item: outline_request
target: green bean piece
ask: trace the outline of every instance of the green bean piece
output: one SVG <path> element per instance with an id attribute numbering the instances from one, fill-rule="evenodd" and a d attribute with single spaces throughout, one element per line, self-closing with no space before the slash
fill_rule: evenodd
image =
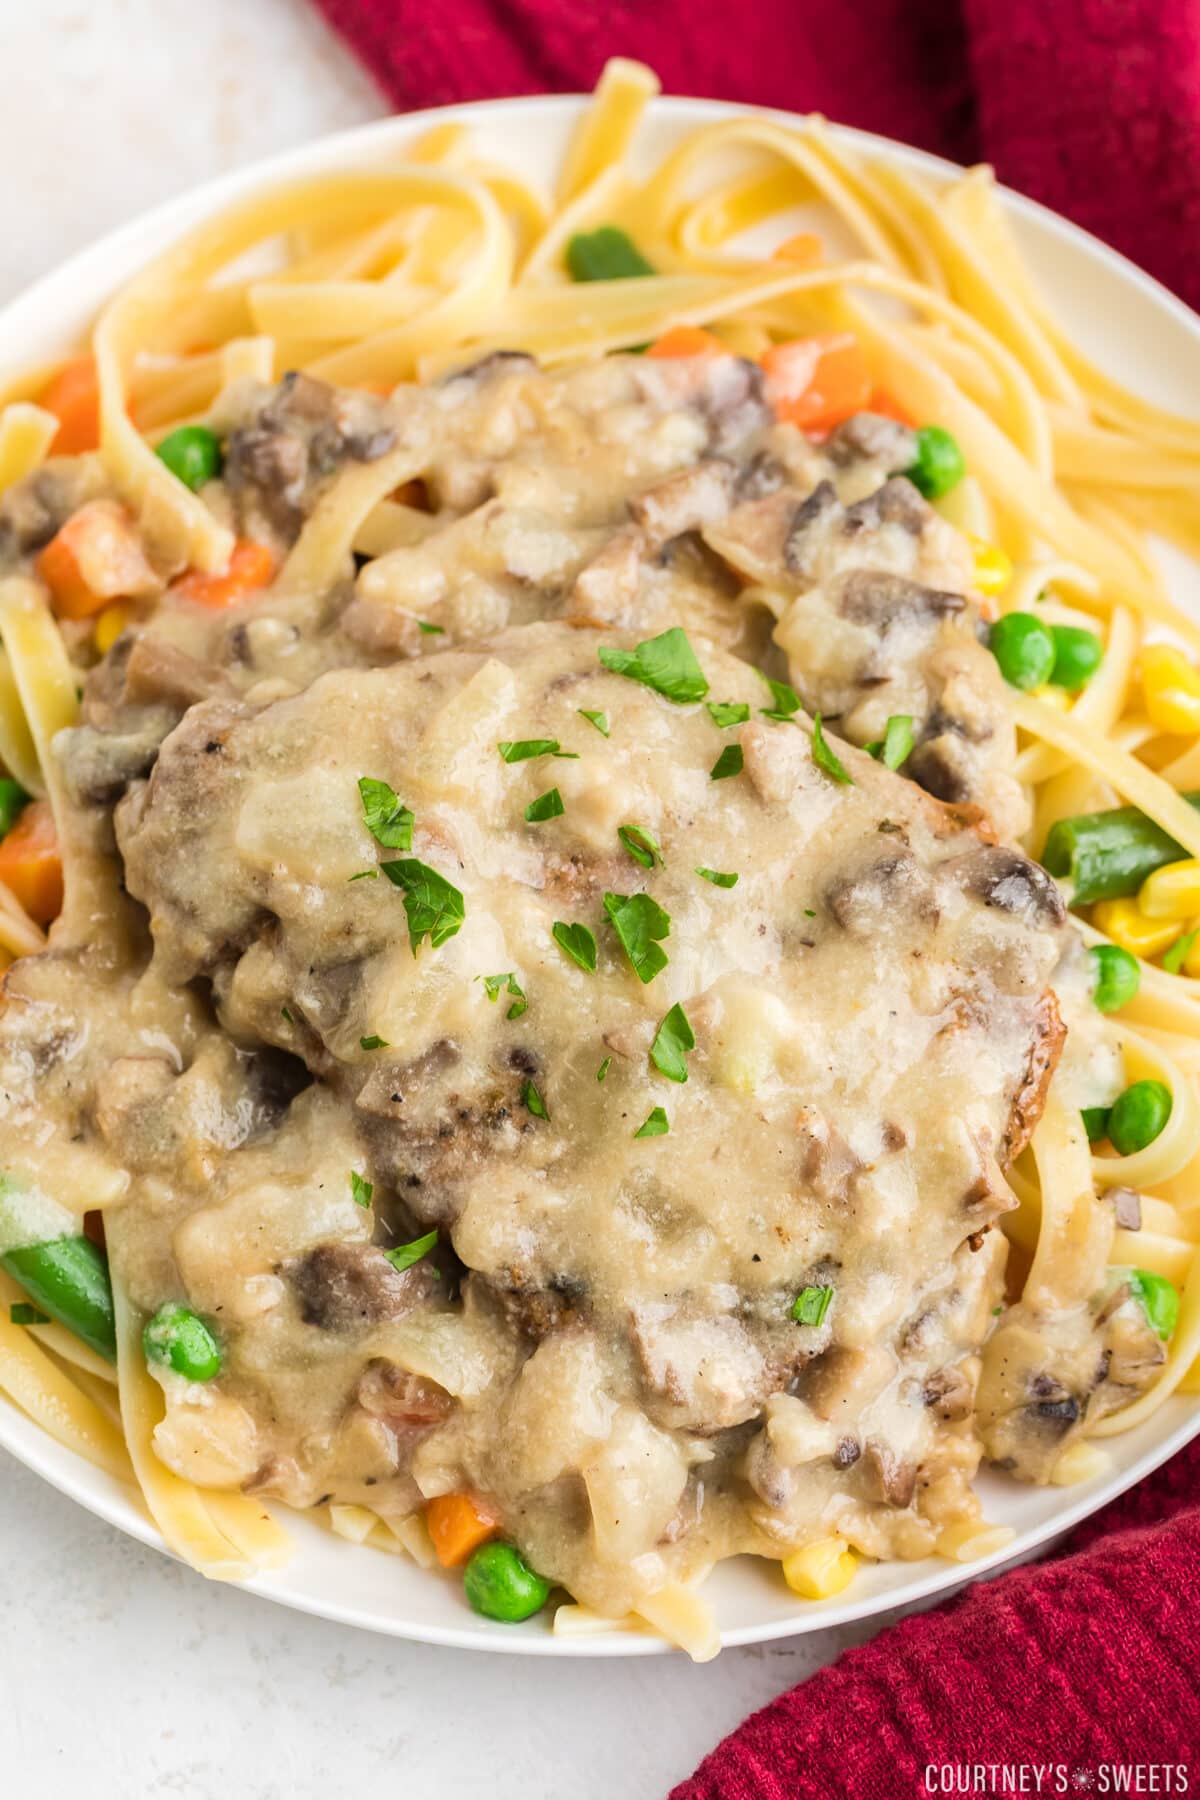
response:
<path id="1" fill-rule="evenodd" d="M 941 498 L 953 489 L 966 473 L 966 464 L 960 447 L 951 433 L 936 425 L 925 425 L 916 431 L 918 452 L 916 461 L 903 472 L 927 500 Z"/>
<path id="2" fill-rule="evenodd" d="M 0 839 L 7 835 L 30 800 L 29 794 L 12 778 L 0 778 Z"/>
<path id="3" fill-rule="evenodd" d="M 223 1359 L 219 1343 L 209 1326 L 190 1308 L 173 1303 L 162 1306 L 143 1330 L 143 1350 L 147 1361 L 167 1366 L 190 1381 L 201 1382 L 210 1380 L 220 1372 Z"/>
<path id="4" fill-rule="evenodd" d="M 1082 1109 L 1081 1115 L 1089 1143 L 1094 1143 L 1102 1140 L 1108 1135 L 1108 1125 L 1111 1107 L 1097 1106 Z"/>
<path id="5" fill-rule="evenodd" d="M 1180 1307 L 1180 1297 L 1177 1288 L 1167 1279 L 1148 1270 L 1131 1269 L 1126 1272 L 1127 1283 L 1132 1293 L 1142 1306 L 1148 1322 L 1157 1335 L 1165 1341 L 1171 1337 L 1177 1325 Z"/>
<path id="6" fill-rule="evenodd" d="M 1141 1080 L 1134 1083 L 1120 1095 L 1111 1110 L 1108 1123 L 1108 1138 L 1120 1155 L 1131 1155 L 1143 1149 L 1156 1140 L 1167 1124 L 1172 1110 L 1171 1090 L 1164 1083 L 1154 1080 Z"/>
<path id="7" fill-rule="evenodd" d="M 0 1257 L 0 1265 L 21 1286 L 37 1306 L 110 1363 L 116 1361 L 116 1343 L 113 1301 L 107 1262 L 103 1252 L 87 1238 L 81 1235 L 10 1249 Z"/>
<path id="8" fill-rule="evenodd" d="M 1137 995 L 1140 985 L 1141 974 L 1139 961 L 1131 952 L 1119 946 L 1105 944 L 1090 947 L 1088 954 L 1093 973 L 1092 1000 L 1098 1010 L 1106 1014 L 1118 1011 Z"/>
<path id="9" fill-rule="evenodd" d="M 531 1569 L 514 1547 L 503 1540 L 493 1540 L 477 1548 L 468 1561 L 464 1573 L 464 1591 L 471 1607 L 485 1617 L 504 1622 L 521 1622 L 545 1607 L 552 1585 Z"/>
<path id="10" fill-rule="evenodd" d="M 156 454 L 169 470 L 192 491 L 197 491 L 220 473 L 223 460 L 219 440 L 211 430 L 199 425 L 178 427 L 157 445 Z"/>
<path id="11" fill-rule="evenodd" d="M 1049 629 L 1033 614 L 1018 611 L 1004 615 L 991 626 L 989 645 L 1004 678 L 1009 684 L 1023 691 L 1030 691 L 1049 680 L 1055 661 L 1055 645 Z"/>
<path id="12" fill-rule="evenodd" d="M 1052 625 L 1050 629 L 1055 651 L 1054 663 L 1049 678 L 1051 683 L 1075 693 L 1086 686 L 1097 672 L 1103 662 L 1104 644 L 1098 634 L 1085 628 L 1067 625 Z"/>
<path id="13" fill-rule="evenodd" d="M 1124 807 L 1096 813 L 1079 815 L 1057 821 L 1049 832 L 1041 860 L 1048 873 L 1072 882 L 1072 904 L 1079 905 L 1136 894 L 1149 875 L 1167 863 L 1183 859 L 1188 852 L 1136 807 Z M 1184 792 L 1181 797 L 1200 811 L 1200 789 Z"/>
<path id="14" fill-rule="evenodd" d="M 572 279 L 577 282 L 624 279 L 653 275 L 657 272 L 638 249 L 626 232 L 615 226 L 606 225 L 589 232 L 576 234 L 568 242 L 566 249 L 566 264 Z"/>

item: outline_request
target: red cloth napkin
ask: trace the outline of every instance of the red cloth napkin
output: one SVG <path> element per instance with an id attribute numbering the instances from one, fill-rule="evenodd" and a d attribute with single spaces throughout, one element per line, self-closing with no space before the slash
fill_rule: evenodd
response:
<path id="1" fill-rule="evenodd" d="M 731 4 L 699 6 L 689 0 L 365 0 L 316 0 L 323 12 L 361 56 L 386 93 L 403 109 L 502 95 L 589 89 L 611 54 L 634 56 L 654 65 L 669 91 L 827 114 L 962 161 L 989 160 L 1002 180 L 1070 217 L 1123 251 L 1200 310 L 1200 0 L 731 0 Z"/>
<path id="2" fill-rule="evenodd" d="M 651 62 L 668 91 L 813 111 L 967 161 L 987 158 L 1002 179 L 1101 235 L 1200 308 L 1200 0 L 748 0 L 706 7 L 670 0 L 369 0 L 317 0 L 401 109 L 507 94 L 587 90 L 613 53 Z M 1189 1757 L 1200 1785 L 1200 1695 L 1196 1676 L 1200 1589 L 1200 1443 L 1075 1533 L 1054 1562 L 1022 1568 L 890 1629 L 748 1719 L 671 1798 L 687 1800 L 916 1800 L 941 1791 L 1004 1792 L 1002 1764 L 1031 1792 L 1080 1796 L 1117 1792 L 1187 1793 Z M 1144 1772 L 1123 1778 L 1112 1769 L 1132 1765 Z"/>

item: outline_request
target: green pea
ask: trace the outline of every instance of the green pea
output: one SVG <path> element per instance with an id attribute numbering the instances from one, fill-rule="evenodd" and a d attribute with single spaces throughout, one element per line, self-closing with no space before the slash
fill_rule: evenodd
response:
<path id="1" fill-rule="evenodd" d="M 6 836 L 31 798 L 17 782 L 10 778 L 0 778 L 0 839 Z"/>
<path id="2" fill-rule="evenodd" d="M 1104 1139 L 1108 1134 L 1108 1127 L 1111 1108 L 1102 1106 L 1083 1108 L 1081 1115 L 1090 1144 Z"/>
<path id="3" fill-rule="evenodd" d="M 1121 1094 L 1111 1110 L 1108 1127 L 1108 1138 L 1120 1155 L 1129 1155 L 1141 1150 L 1157 1139 L 1169 1120 L 1172 1108 L 1172 1096 L 1169 1088 L 1160 1081 L 1142 1080 L 1131 1085 Z"/>
<path id="4" fill-rule="evenodd" d="M 1180 1299 L 1178 1291 L 1172 1283 L 1155 1273 L 1140 1268 L 1127 1271 L 1126 1280 L 1132 1293 L 1142 1306 L 1149 1324 L 1161 1339 L 1168 1340 L 1172 1335 L 1178 1322 Z"/>
<path id="5" fill-rule="evenodd" d="M 965 459 L 955 438 L 945 429 L 936 425 L 926 425 L 916 431 L 918 451 L 917 460 L 903 472 L 926 498 L 932 500 L 942 497 L 953 489 L 966 473 Z"/>
<path id="6" fill-rule="evenodd" d="M 1011 685 L 1026 692 L 1048 681 L 1055 662 L 1055 644 L 1049 630 L 1035 615 L 1022 612 L 1012 612 L 1001 617 L 992 625 L 989 643 L 1004 679 Z"/>
<path id="7" fill-rule="evenodd" d="M 194 425 L 177 428 L 157 445 L 156 454 L 172 473 L 192 491 L 197 491 L 220 473 L 223 460 L 219 441 L 215 434 L 206 427 Z"/>
<path id="8" fill-rule="evenodd" d="M 1052 625 L 1050 629 L 1055 651 L 1053 667 L 1049 678 L 1052 683 L 1072 692 L 1076 692 L 1088 684 L 1103 663 L 1104 645 L 1098 634 L 1085 628 L 1066 625 Z"/>
<path id="9" fill-rule="evenodd" d="M 208 1325 L 192 1309 L 169 1302 L 161 1308 L 147 1324 L 143 1333 L 143 1348 L 147 1361 L 168 1366 L 191 1381 L 209 1381 L 220 1372 L 222 1361 L 220 1345 Z"/>
<path id="10" fill-rule="evenodd" d="M 471 1556 L 464 1571 L 464 1589 L 469 1603 L 475 1611 L 486 1617 L 505 1622 L 517 1622 L 527 1619 L 545 1606 L 552 1585 L 531 1569 L 513 1546 L 502 1540 L 493 1540 L 479 1547 Z"/>
<path id="11" fill-rule="evenodd" d="M 1088 953 L 1093 972 L 1092 998 L 1095 1005 L 1102 1013 L 1113 1013 L 1126 1005 L 1137 995 L 1140 984 L 1140 964 L 1135 956 L 1123 948 L 1113 945 L 1098 945 L 1090 948 Z"/>

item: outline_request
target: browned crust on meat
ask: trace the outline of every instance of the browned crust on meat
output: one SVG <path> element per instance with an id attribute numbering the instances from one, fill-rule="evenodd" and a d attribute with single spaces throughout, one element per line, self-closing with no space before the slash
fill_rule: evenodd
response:
<path id="1" fill-rule="evenodd" d="M 1001 1149 L 1000 1160 L 1002 1167 L 1007 1168 L 1028 1144 L 1044 1108 L 1046 1096 L 1067 1036 L 1054 991 L 1046 989 L 1034 1011 L 1034 1037 L 1023 1077 L 1014 1097 Z"/>

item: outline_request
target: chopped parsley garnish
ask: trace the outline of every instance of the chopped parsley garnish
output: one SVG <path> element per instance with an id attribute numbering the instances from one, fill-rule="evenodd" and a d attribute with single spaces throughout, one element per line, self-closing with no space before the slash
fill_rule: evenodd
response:
<path id="1" fill-rule="evenodd" d="M 552 926 L 552 937 L 566 955 L 586 971 L 594 972 L 597 965 L 597 947 L 594 933 L 584 924 L 559 922 Z"/>
<path id="2" fill-rule="evenodd" d="M 426 935 L 435 949 L 457 934 L 465 918 L 465 904 L 463 894 L 439 873 L 418 860 L 409 858 L 385 863 L 380 866 L 387 879 L 404 891 L 404 905 L 408 922 L 410 943 L 414 956 Z"/>
<path id="3" fill-rule="evenodd" d="M 841 784 L 854 785 L 853 780 L 829 745 L 823 733 L 820 713 L 814 715 L 812 743 L 813 758 L 817 766 Z"/>
<path id="4" fill-rule="evenodd" d="M 833 1298 L 835 1290 L 832 1286 L 806 1286 L 801 1290 L 792 1306 L 791 1315 L 794 1320 L 807 1326 L 818 1327 L 823 1323 Z"/>
<path id="5" fill-rule="evenodd" d="M 626 896 L 606 892 L 603 901 L 605 910 L 634 970 L 645 985 L 667 965 L 668 959 L 658 941 L 667 937 L 670 930 L 670 916 L 648 895 L 641 893 Z"/>
<path id="6" fill-rule="evenodd" d="M 544 1101 L 538 1089 L 531 1079 L 527 1079 L 523 1084 L 521 1091 L 521 1098 L 528 1111 L 534 1116 L 549 1122 L 549 1114 Z"/>
<path id="7" fill-rule="evenodd" d="M 417 623 L 419 631 L 424 634 L 431 635 L 444 635 L 444 628 L 438 625 L 428 621 L 418 619 Z"/>
<path id="8" fill-rule="evenodd" d="M 599 649 L 599 660 L 605 668 L 639 682 L 678 704 L 701 700 L 708 691 L 708 684 L 685 633 L 680 627 L 673 627 L 658 636 L 639 644 L 634 652 L 606 646 Z"/>
<path id="9" fill-rule="evenodd" d="M 504 972 L 496 975 L 475 977 L 484 982 L 485 988 L 489 1001 L 495 1002 L 501 992 L 505 991 L 514 998 L 506 1014 L 507 1019 L 512 1020 L 521 1017 L 527 1009 L 527 999 L 513 972 Z"/>
<path id="10" fill-rule="evenodd" d="M 729 744 L 724 748 L 710 771 L 710 779 L 714 781 L 740 775 L 744 766 L 744 754 L 741 744 Z"/>
<path id="11" fill-rule="evenodd" d="M 282 1018 L 290 1025 L 294 1025 L 295 1021 L 293 1015 L 287 1006 L 281 1006 L 280 1011 Z"/>
<path id="12" fill-rule="evenodd" d="M 612 1062 L 611 1055 L 605 1057 L 597 1071 L 596 1080 L 598 1084 L 602 1084 L 606 1077 Z"/>
<path id="13" fill-rule="evenodd" d="M 378 879 L 378 869 L 367 869 L 359 872 L 349 878 L 352 883 L 363 879 Z"/>
<path id="14" fill-rule="evenodd" d="M 360 1047 L 365 1051 L 372 1051 L 384 1048 L 390 1047 L 389 1043 L 380 1036 L 374 1034 L 360 1037 Z"/>
<path id="15" fill-rule="evenodd" d="M 884 739 L 873 741 L 863 746 L 866 751 L 890 770 L 897 771 L 912 752 L 914 741 L 913 721 L 911 715 L 891 715 L 887 721 Z"/>
<path id="16" fill-rule="evenodd" d="M 603 736 L 607 738 L 610 734 L 610 727 L 607 713 L 603 711 L 578 708 L 578 713 L 593 726 Z"/>
<path id="17" fill-rule="evenodd" d="M 634 1138 L 645 1138 L 666 1135 L 669 1130 L 669 1121 L 664 1108 L 657 1105 L 651 1112 L 643 1124 L 634 1134 Z"/>
<path id="18" fill-rule="evenodd" d="M 728 702 L 724 703 L 707 703 L 707 709 L 715 725 L 722 729 L 747 722 L 750 716 L 750 707 L 748 703 L 738 702 Z"/>
<path id="19" fill-rule="evenodd" d="M 618 827 L 618 838 L 630 855 L 643 867 L 651 869 L 658 863 L 662 863 L 663 859 L 660 847 L 650 833 L 640 826 L 629 824 Z"/>
<path id="20" fill-rule="evenodd" d="M 411 849 L 414 820 L 414 815 L 386 781 L 365 777 L 359 779 L 358 788 L 362 803 L 364 822 L 373 837 L 384 847 L 406 851 Z"/>
<path id="21" fill-rule="evenodd" d="M 29 1303 L 17 1302 L 11 1304 L 9 1310 L 10 1322 L 15 1325 L 30 1326 L 47 1324 L 51 1322 L 48 1316 Z"/>
<path id="22" fill-rule="evenodd" d="M 1163 968 L 1174 975 L 1179 973 L 1197 938 L 1200 934 L 1200 928 L 1179 936 L 1163 955 Z"/>
<path id="23" fill-rule="evenodd" d="M 771 692 L 774 703 L 773 707 L 760 709 L 764 716 L 780 722 L 788 722 L 800 710 L 801 704 L 800 698 L 794 689 L 787 683 L 762 675 L 763 679 Z"/>
<path id="24" fill-rule="evenodd" d="M 531 739 L 499 742 L 497 746 L 504 763 L 513 764 L 547 755 L 565 759 L 578 759 L 578 753 L 562 750 L 559 740 L 551 738 Z"/>
<path id="25" fill-rule="evenodd" d="M 568 240 L 565 252 L 566 268 L 574 282 L 639 278 L 656 272 L 624 230 L 614 225 L 602 225 L 589 232 L 577 233 Z"/>
<path id="26" fill-rule="evenodd" d="M 724 872 L 704 867 L 696 867 L 694 872 L 699 876 L 717 887 L 728 889 L 737 885 L 739 877 L 738 872 Z"/>
<path id="27" fill-rule="evenodd" d="M 396 1270 L 402 1272 L 415 1264 L 430 1252 L 438 1244 L 439 1230 L 435 1228 L 421 1237 L 384 1252 L 386 1258 Z"/>
<path id="28" fill-rule="evenodd" d="M 662 1020 L 650 1049 L 650 1059 L 658 1070 L 668 1079 L 680 1083 L 688 1081 L 686 1054 L 695 1048 L 695 1036 L 682 1006 L 677 1003 L 671 1007 Z"/>
<path id="29" fill-rule="evenodd" d="M 554 787 L 541 795 L 529 804 L 525 810 L 524 817 L 527 823 L 543 822 L 563 815 L 565 810 L 563 800 L 559 789 Z"/>
<path id="30" fill-rule="evenodd" d="M 352 1196 L 355 1203 L 364 1209 L 370 1207 L 373 1194 L 373 1184 L 356 1171 L 351 1170 L 349 1178 Z"/>

